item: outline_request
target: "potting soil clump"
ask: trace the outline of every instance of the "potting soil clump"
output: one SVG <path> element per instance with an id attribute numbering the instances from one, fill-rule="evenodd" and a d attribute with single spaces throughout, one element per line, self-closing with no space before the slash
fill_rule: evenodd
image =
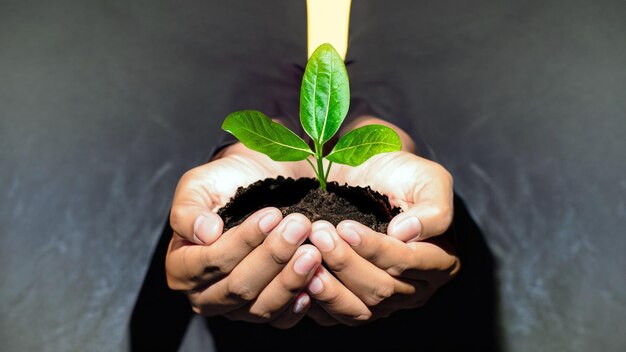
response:
<path id="1" fill-rule="evenodd" d="M 310 178 L 295 179 L 279 177 L 275 179 L 269 178 L 252 184 L 247 187 L 239 187 L 235 195 L 217 214 L 224 220 L 224 232 L 231 228 L 240 224 L 251 214 L 265 207 L 275 207 L 281 210 L 283 216 L 293 213 L 301 213 L 313 222 L 319 220 L 326 220 L 336 226 L 343 220 L 354 220 L 382 233 L 386 233 L 387 227 L 391 219 L 400 212 L 399 208 L 390 206 L 388 197 L 366 187 L 340 186 L 336 182 L 332 182 L 327 185 L 327 191 L 320 190 L 318 181 Z"/>

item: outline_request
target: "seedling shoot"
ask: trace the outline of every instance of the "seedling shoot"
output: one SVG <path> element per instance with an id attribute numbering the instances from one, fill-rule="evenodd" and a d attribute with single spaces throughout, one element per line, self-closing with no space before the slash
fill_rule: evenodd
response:
<path id="1" fill-rule="evenodd" d="M 376 154 L 401 150 L 400 138 L 393 129 L 382 125 L 368 125 L 352 130 L 340 138 L 329 154 L 323 156 L 323 147 L 339 130 L 348 112 L 350 100 L 349 80 L 344 62 L 331 44 L 322 44 L 314 52 L 307 63 L 300 90 L 300 120 L 305 132 L 312 139 L 313 149 L 298 135 L 282 125 L 273 121 L 261 112 L 252 110 L 239 111 L 229 114 L 223 123 L 222 128 L 236 137 L 248 148 L 265 154 L 275 161 L 297 161 L 306 160 L 314 170 L 321 188 L 325 191 L 330 170 L 333 163 L 358 166 Z M 329 163 L 325 170 L 323 162 L 324 157 Z"/>

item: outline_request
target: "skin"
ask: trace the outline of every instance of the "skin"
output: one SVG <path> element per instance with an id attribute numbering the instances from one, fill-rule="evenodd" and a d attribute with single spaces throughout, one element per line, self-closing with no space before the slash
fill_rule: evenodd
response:
<path id="1" fill-rule="evenodd" d="M 222 234 L 223 221 L 213 212 L 228 202 L 238 187 L 269 177 L 315 177 L 307 162 L 279 163 L 238 143 L 222 150 L 212 162 L 189 171 L 181 178 L 174 197 L 170 220 L 174 231 L 167 254 L 166 267 L 168 285 L 187 294 L 195 312 L 208 316 L 223 315 L 230 319 L 269 324 L 279 328 L 289 328 L 307 315 L 322 325 L 358 325 L 387 316 L 398 310 L 419 307 L 441 286 L 450 280 L 460 269 L 459 259 L 441 234 L 449 227 L 452 217 L 452 177 L 442 166 L 412 154 L 414 144 L 408 135 L 393 125 L 373 117 L 365 117 L 356 121 L 348 130 L 370 123 L 383 123 L 397 130 L 403 142 L 404 151 L 377 155 L 356 168 L 333 164 L 328 180 L 355 185 L 367 185 L 388 195 L 392 204 L 404 210 L 390 222 L 387 235 L 379 233 L 353 221 L 344 221 L 336 227 L 324 220 L 312 223 L 301 214 L 291 214 L 283 219 L 278 208 L 266 208 L 254 213 L 240 225 Z M 301 245 L 307 237 L 313 245 Z"/>
<path id="2" fill-rule="evenodd" d="M 249 184 L 260 179 L 282 175 L 292 177 L 303 177 L 299 170 L 305 168 L 294 163 L 274 163 L 264 155 L 252 151 L 238 143 L 220 152 L 214 161 L 189 171 L 181 178 L 174 197 L 170 220 L 174 233 L 170 242 L 166 259 L 167 283 L 173 289 L 185 292 L 189 298 L 195 312 L 209 316 L 220 314 L 234 320 L 269 323 L 280 328 L 291 327 L 304 317 L 310 307 L 310 298 L 304 289 L 322 260 L 319 251 L 311 245 L 301 245 L 310 233 L 312 223 L 301 214 L 291 214 L 283 219 L 279 210 L 275 208 L 262 209 L 250 216 L 240 225 L 222 234 L 223 222 L 213 211 L 224 205 L 240 185 Z"/>

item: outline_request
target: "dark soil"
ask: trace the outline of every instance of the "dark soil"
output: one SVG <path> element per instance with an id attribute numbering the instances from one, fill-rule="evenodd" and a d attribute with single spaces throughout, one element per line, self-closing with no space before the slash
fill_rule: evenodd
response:
<path id="1" fill-rule="evenodd" d="M 400 212 L 399 208 L 390 206 L 388 197 L 366 187 L 341 186 L 335 182 L 329 183 L 327 187 L 328 192 L 321 190 L 316 179 L 306 178 L 296 179 L 279 177 L 275 179 L 270 178 L 254 183 L 246 188 L 240 187 L 231 201 L 218 211 L 224 222 L 224 231 L 239 224 L 255 211 L 271 206 L 280 209 L 284 216 L 293 213 L 301 213 L 312 221 L 325 220 L 335 225 L 346 219 L 357 221 L 379 232 L 386 233 L 387 227 L 391 219 Z"/>

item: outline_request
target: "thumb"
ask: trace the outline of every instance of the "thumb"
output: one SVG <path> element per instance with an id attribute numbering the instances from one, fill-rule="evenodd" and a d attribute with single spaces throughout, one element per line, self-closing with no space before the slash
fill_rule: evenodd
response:
<path id="1" fill-rule="evenodd" d="M 387 230 L 388 235 L 404 242 L 412 242 L 425 239 L 442 234 L 448 229 L 452 221 L 453 213 L 452 201 L 437 204 L 432 202 L 424 202 L 413 205 L 406 211 L 398 215 L 392 219 Z"/>
<path id="2" fill-rule="evenodd" d="M 185 239 L 193 243 L 209 245 L 216 241 L 222 233 L 223 229 L 223 222 L 220 216 L 199 206 L 187 206 L 180 205 L 172 207 L 170 214 L 170 224 L 174 232 Z"/>

